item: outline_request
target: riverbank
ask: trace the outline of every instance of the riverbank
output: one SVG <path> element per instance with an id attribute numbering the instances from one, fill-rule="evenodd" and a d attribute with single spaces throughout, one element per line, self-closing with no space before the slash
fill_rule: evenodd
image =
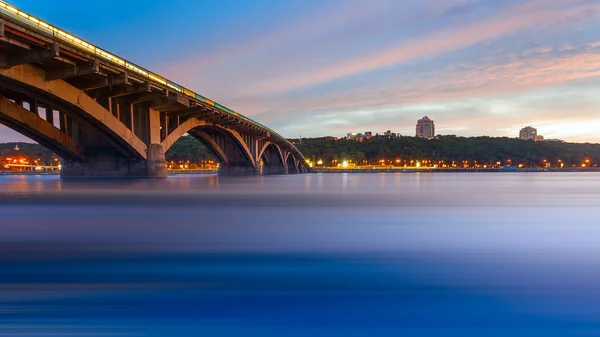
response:
<path id="1" fill-rule="evenodd" d="M 60 175 L 60 171 L 49 171 L 45 172 L 33 171 L 0 171 L 0 176 L 24 175 L 28 176 L 43 175 Z"/>
<path id="2" fill-rule="evenodd" d="M 0 176 L 12 176 L 17 175 L 32 176 L 41 175 L 39 176 L 56 175 L 60 175 L 60 171 L 50 171 L 46 172 L 34 171 L 0 171 Z M 187 175 L 194 174 L 192 175 L 205 174 L 216 174 L 219 172 L 216 170 L 178 170 L 176 171 L 168 171 L 168 176 L 183 175 Z"/>
<path id="3" fill-rule="evenodd" d="M 170 176 L 177 175 L 183 175 L 196 174 L 194 175 L 201 174 L 216 174 L 219 172 L 216 170 L 210 170 L 200 169 L 198 170 L 182 170 L 172 171 L 168 171 L 168 175 Z"/>
<path id="4" fill-rule="evenodd" d="M 600 172 L 600 168 L 578 168 L 573 168 L 520 168 L 513 170 L 505 170 L 502 168 L 357 168 L 314 168 L 310 171 L 313 173 L 458 173 L 475 173 L 510 172 Z"/>
<path id="5" fill-rule="evenodd" d="M 390 168 L 352 169 L 348 168 L 344 169 L 330 168 L 314 168 L 308 173 L 482 173 L 505 172 L 600 172 L 600 168 L 550 168 L 546 169 L 536 168 L 523 168 L 512 171 L 506 171 L 500 168 L 472 168 L 464 169 L 455 168 L 451 169 L 429 168 Z M 177 171 L 168 171 L 168 176 L 187 175 L 209 175 L 218 174 L 218 170 L 179 170 Z M 31 171 L 23 172 L 1 171 L 0 176 L 12 176 L 16 175 L 33 176 L 39 175 L 41 176 L 60 175 L 60 172 L 41 172 Z"/>

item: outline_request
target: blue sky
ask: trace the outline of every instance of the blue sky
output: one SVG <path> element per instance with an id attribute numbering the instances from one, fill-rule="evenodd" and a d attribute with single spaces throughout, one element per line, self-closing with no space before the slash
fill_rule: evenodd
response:
<path id="1" fill-rule="evenodd" d="M 381 133 L 388 129 L 413 136 L 416 120 L 425 115 L 435 119 L 438 134 L 516 136 L 521 127 L 531 125 L 546 137 L 581 142 L 600 142 L 600 2 L 596 0 L 326 0 L 319 1 L 301 0 L 224 0 L 212 1 L 178 0 L 165 1 L 109 0 L 100 2 L 64 0 L 13 0 L 12 4 L 78 36 L 230 107 L 271 127 L 286 137 L 341 136 L 348 132 L 372 131 Z M 21 140 L 21 136 L 0 126 L 0 141 Z"/>

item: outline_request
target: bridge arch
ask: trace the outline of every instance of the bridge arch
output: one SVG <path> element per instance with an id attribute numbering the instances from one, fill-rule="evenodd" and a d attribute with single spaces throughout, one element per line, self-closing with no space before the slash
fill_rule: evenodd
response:
<path id="1" fill-rule="evenodd" d="M 40 117 L 37 113 L 33 113 L 22 106 L 4 97 L 0 97 L 0 124 L 3 124 L 17 132 L 37 142 L 43 146 L 49 149 L 60 157 L 71 160 L 84 160 L 83 150 L 80 144 L 58 129 L 53 125 Z"/>
<path id="2" fill-rule="evenodd" d="M 42 69 L 26 64 L 6 69 L 0 69 L 0 86 L 5 87 L 9 86 L 11 90 L 16 91 L 36 101 L 46 102 L 50 105 L 60 107 L 62 112 L 70 115 L 85 125 L 87 131 L 92 129 L 96 133 L 101 135 L 104 140 L 108 141 L 127 157 L 142 159 L 147 159 L 147 145 L 109 111 L 81 90 L 60 79 L 50 81 L 46 81 L 45 73 Z"/>
<path id="3" fill-rule="evenodd" d="M 169 134 L 161 143 L 162 147 L 165 152 L 180 138 L 191 130 L 197 127 L 206 125 L 206 121 L 199 120 L 196 118 L 191 118 L 186 121 L 182 123 Z"/>
<path id="4" fill-rule="evenodd" d="M 214 125 L 192 122 L 190 126 L 196 125 L 188 130 L 187 133 L 202 142 L 215 156 L 220 163 L 219 170 L 219 174 L 224 175 L 240 175 L 257 174 L 259 168 L 257 163 L 253 158 L 252 152 L 240 134 L 234 130 Z"/>
<path id="5" fill-rule="evenodd" d="M 297 167 L 306 169 L 303 156 L 293 144 L 267 127 L 202 95 L 47 24 L 24 12 L 0 7 L 0 97 L 6 97 L 0 118 L 3 123 L 54 151 L 64 159 L 60 177 L 145 177 L 162 178 L 167 176 L 165 153 L 179 137 L 187 133 L 203 141 L 221 162 L 220 174 L 260 174 L 260 163 L 263 158 L 267 164 L 276 165 L 278 172 L 285 173 L 290 165 L 287 161 L 290 153 Z M 37 112 L 39 106 L 51 111 L 44 120 Z M 30 115 L 23 108 L 25 102 L 30 103 Z"/>
<path id="6" fill-rule="evenodd" d="M 287 171 L 288 169 L 288 174 L 296 174 L 300 173 L 298 166 L 298 160 L 295 159 L 293 155 L 288 154 L 286 161 Z"/>
<path id="7" fill-rule="evenodd" d="M 287 174 L 287 168 L 283 154 L 279 146 L 272 142 L 266 142 L 258 156 L 260 162 L 262 160 L 262 173 L 266 175 L 279 174 Z"/>

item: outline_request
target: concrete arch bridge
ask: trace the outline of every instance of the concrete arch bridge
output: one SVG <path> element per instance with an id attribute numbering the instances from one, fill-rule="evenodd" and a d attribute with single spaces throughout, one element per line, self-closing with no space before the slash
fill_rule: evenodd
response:
<path id="1" fill-rule="evenodd" d="M 63 159 L 61 177 L 167 177 L 164 153 L 183 135 L 187 133 L 203 142 L 220 162 L 219 175 L 282 174 L 307 172 L 308 167 L 304 158 L 294 145 L 267 127 L 209 99 L 74 36 L 0 1 L 0 122 L 50 149 Z"/>

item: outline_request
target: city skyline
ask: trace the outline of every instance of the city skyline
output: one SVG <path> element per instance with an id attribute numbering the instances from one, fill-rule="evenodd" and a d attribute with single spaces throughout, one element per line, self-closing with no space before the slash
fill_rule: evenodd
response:
<path id="1" fill-rule="evenodd" d="M 465 0 L 435 1 L 378 1 L 376 6 L 362 2 L 320 2 L 318 6 L 304 6 L 302 1 L 281 2 L 259 1 L 248 4 L 231 1 L 208 2 L 172 1 L 168 8 L 156 2 L 132 1 L 120 4 L 121 12 L 114 14 L 107 3 L 91 4 L 85 9 L 70 0 L 53 1 L 17 0 L 13 4 L 68 31 L 202 93 L 270 127 L 289 138 L 343 135 L 349 130 L 391 130 L 408 135 L 414 133 L 414 120 L 424 115 L 430 115 L 441 121 L 435 133 L 465 136 L 515 136 L 523 126 L 534 125 L 545 137 L 577 142 L 600 143 L 600 119 L 597 115 L 600 62 L 599 3 L 587 1 L 487 1 Z M 215 28 L 220 16 L 193 20 L 195 13 L 208 11 L 227 13 L 231 25 Z M 0 143 L 27 139 L 0 125 Z M 153 25 L 146 22 L 164 22 L 164 15 L 177 19 L 167 25 Z M 152 44 L 157 36 L 170 38 L 158 48 Z M 197 31 L 202 43 L 189 43 Z"/>

